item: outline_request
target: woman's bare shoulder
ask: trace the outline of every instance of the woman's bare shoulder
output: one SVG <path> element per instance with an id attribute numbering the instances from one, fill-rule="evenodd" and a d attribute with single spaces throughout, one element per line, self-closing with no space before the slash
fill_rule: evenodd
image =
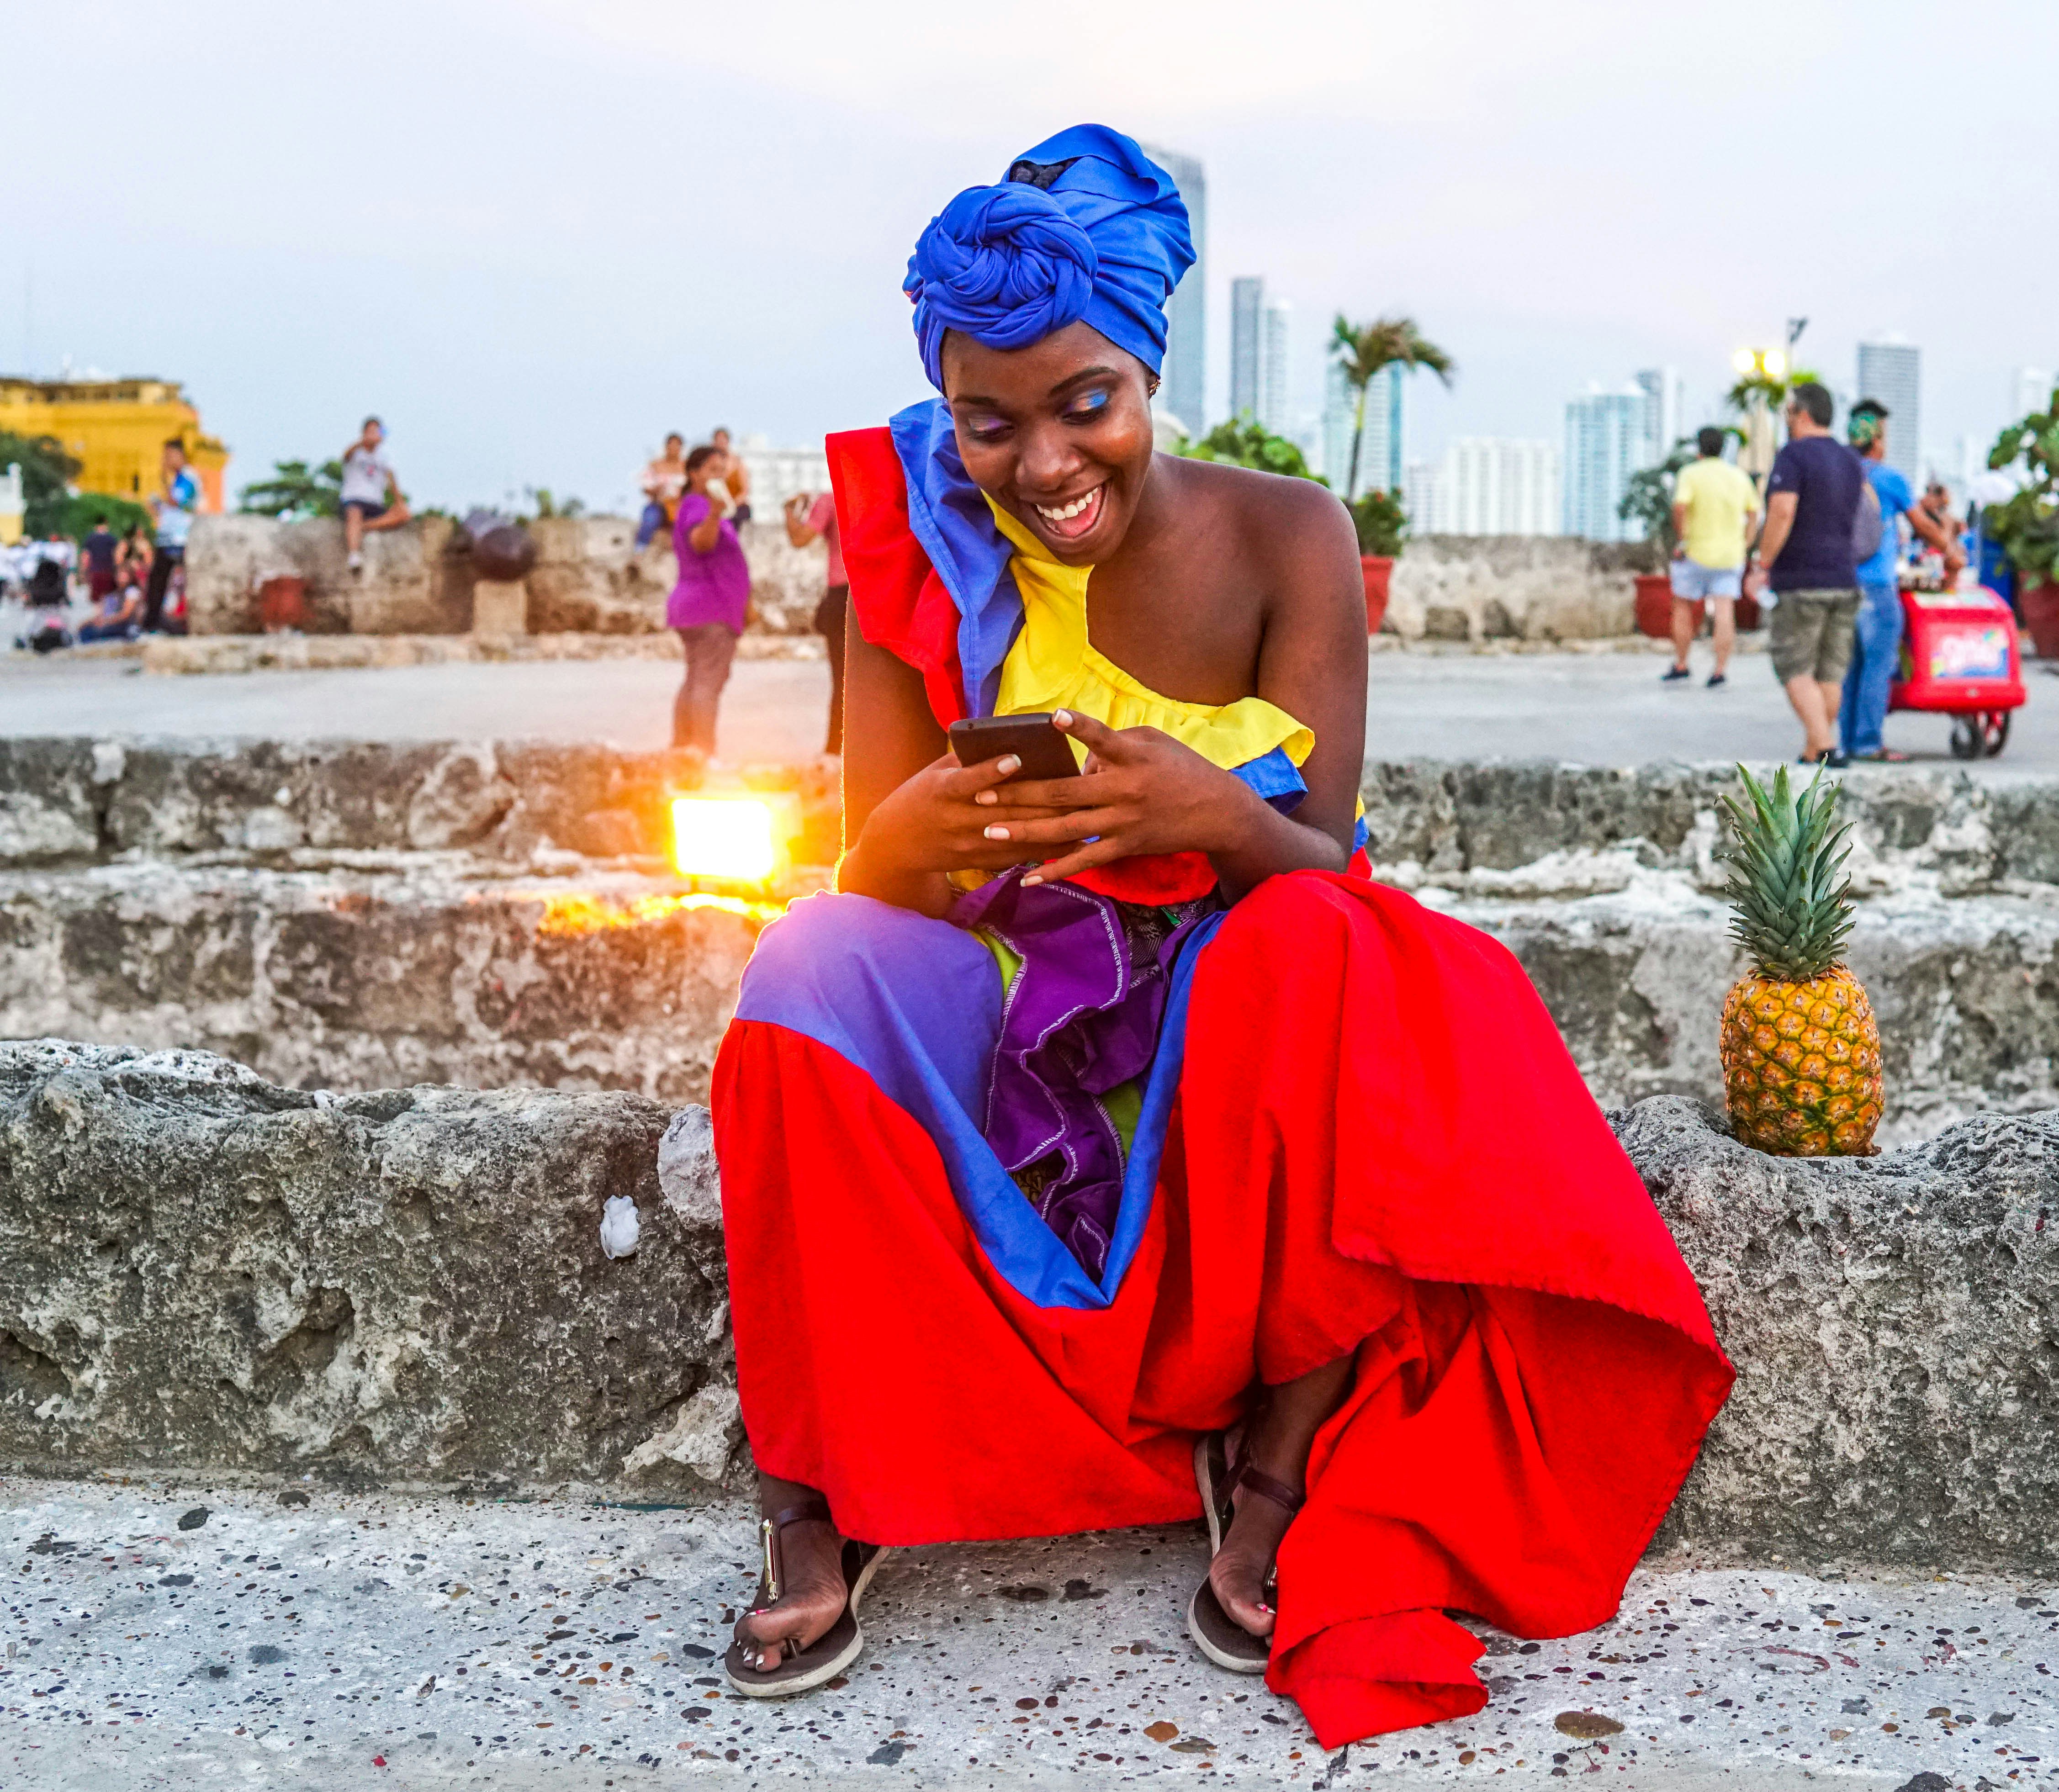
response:
<path id="1" fill-rule="evenodd" d="M 1314 480 L 1264 472 L 1224 463 L 1161 455 L 1161 464 L 1172 471 L 1183 500 L 1215 513 L 1217 517 L 1235 525 L 1254 543 L 1279 542 L 1311 534 L 1325 544 L 1355 539 L 1348 514 L 1334 493 Z"/>

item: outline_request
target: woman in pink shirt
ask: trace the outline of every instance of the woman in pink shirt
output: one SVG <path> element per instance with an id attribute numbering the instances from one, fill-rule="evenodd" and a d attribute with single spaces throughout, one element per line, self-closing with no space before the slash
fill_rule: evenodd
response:
<path id="1" fill-rule="evenodd" d="M 826 542 L 828 559 L 826 592 L 814 613 L 813 627 L 827 639 L 831 688 L 826 754 L 840 755 L 842 749 L 844 643 L 849 590 L 833 493 L 824 492 L 810 501 L 805 493 L 796 494 L 787 504 L 785 519 L 790 543 L 802 548 L 820 538 Z"/>
<path id="2" fill-rule="evenodd" d="M 687 491 L 682 496 L 673 531 L 679 576 L 667 602 L 667 624 L 680 634 L 687 667 L 675 704 L 673 744 L 714 756 L 719 702 L 746 619 L 751 577 L 734 526 L 724 516 L 730 502 L 720 488 L 709 489 L 725 470 L 726 459 L 719 449 L 705 444 L 693 450 L 686 461 Z"/>

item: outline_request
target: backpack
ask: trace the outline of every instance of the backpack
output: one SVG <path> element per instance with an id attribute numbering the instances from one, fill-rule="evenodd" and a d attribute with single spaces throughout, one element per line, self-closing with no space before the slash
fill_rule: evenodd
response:
<path id="1" fill-rule="evenodd" d="M 1854 523 L 1852 547 L 1855 565 L 1863 565 L 1878 552 L 1885 535 L 1885 522 L 1878 494 L 1869 475 L 1862 472 L 1862 485 Z"/>

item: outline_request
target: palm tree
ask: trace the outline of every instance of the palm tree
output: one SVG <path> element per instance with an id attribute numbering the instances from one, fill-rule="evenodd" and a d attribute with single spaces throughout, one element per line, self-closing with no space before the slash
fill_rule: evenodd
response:
<path id="1" fill-rule="evenodd" d="M 1396 364 L 1407 368 L 1427 368 L 1448 386 L 1456 366 L 1447 352 L 1423 337 L 1412 318 L 1396 316 L 1355 326 L 1340 313 L 1336 319 L 1331 344 L 1332 356 L 1357 396 L 1349 475 L 1344 495 L 1348 501 L 1356 496 L 1356 480 L 1364 426 L 1367 393 L 1371 381 L 1384 368 Z"/>

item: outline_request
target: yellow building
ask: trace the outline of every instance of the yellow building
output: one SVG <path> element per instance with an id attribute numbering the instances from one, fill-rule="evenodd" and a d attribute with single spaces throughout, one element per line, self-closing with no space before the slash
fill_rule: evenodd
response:
<path id="1" fill-rule="evenodd" d="M 162 445 L 174 436 L 182 439 L 202 488 L 201 512 L 218 514 L 224 508 L 223 475 L 230 452 L 219 440 L 202 432 L 197 412 L 183 396 L 180 383 L 147 378 L 44 382 L 0 376 L 0 429 L 28 436 L 50 436 L 82 465 L 75 483 L 81 492 L 108 494 L 141 503 L 160 490 Z"/>

